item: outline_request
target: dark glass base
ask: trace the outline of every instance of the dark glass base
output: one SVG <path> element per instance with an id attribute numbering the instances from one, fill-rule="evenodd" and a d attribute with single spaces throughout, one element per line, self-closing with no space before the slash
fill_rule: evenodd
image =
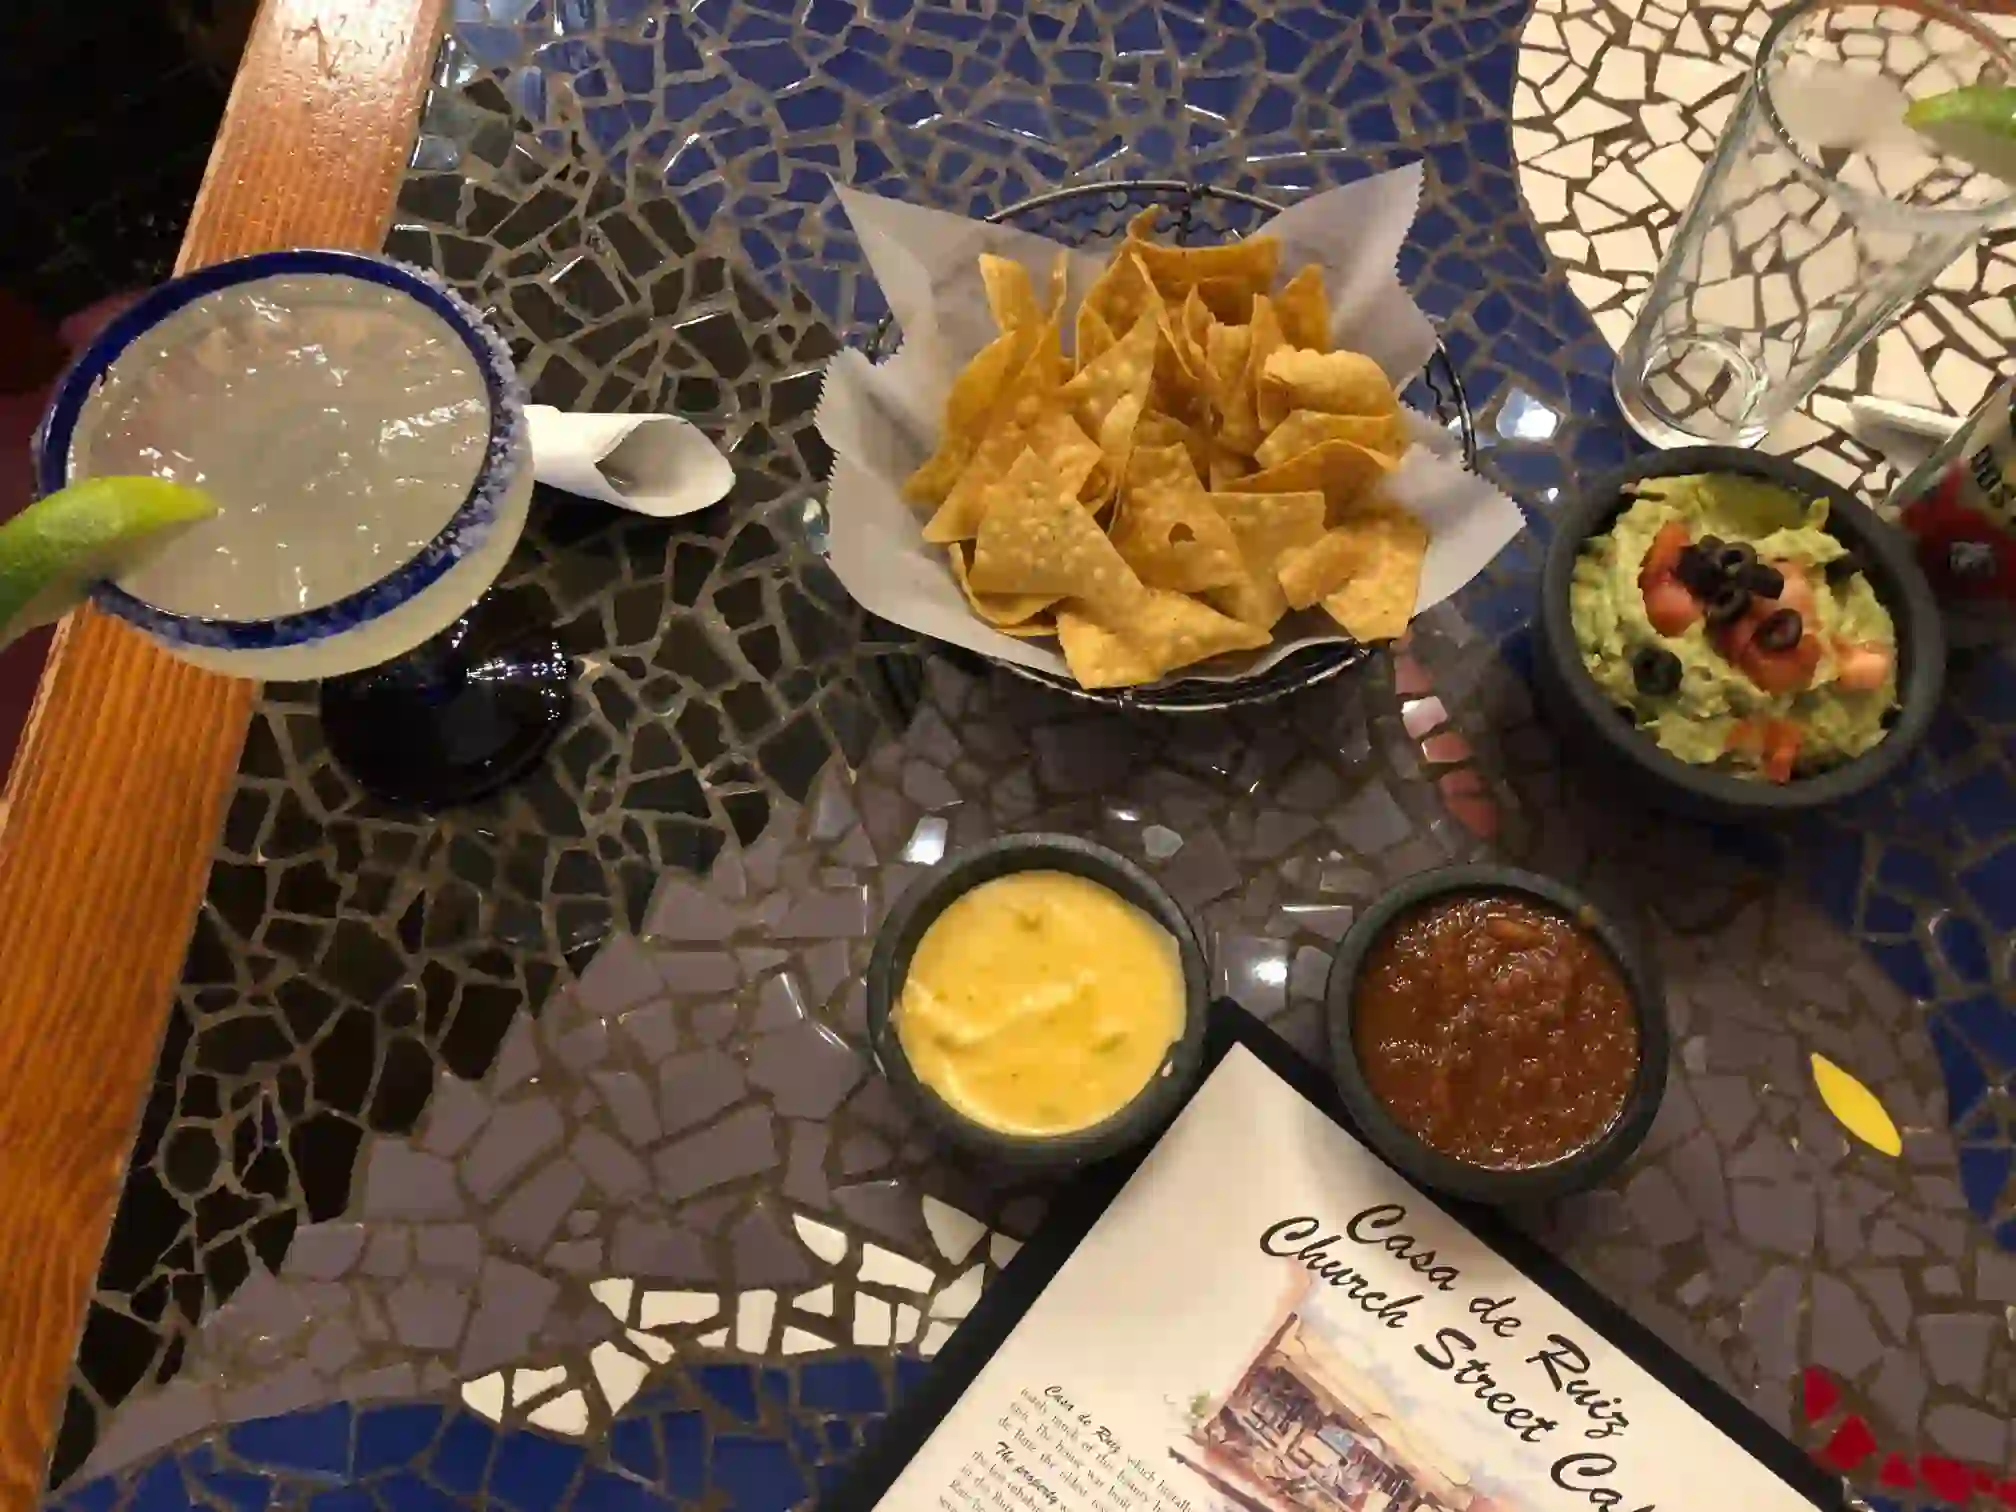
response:
<path id="1" fill-rule="evenodd" d="M 442 633 L 394 662 L 323 682 L 320 707 L 329 750 L 347 774 L 370 795 L 391 803 L 436 809 L 465 803 L 517 779 L 541 760 L 567 719 L 571 704 L 571 663 L 549 626 L 530 616 L 511 594 L 492 594 Z"/>

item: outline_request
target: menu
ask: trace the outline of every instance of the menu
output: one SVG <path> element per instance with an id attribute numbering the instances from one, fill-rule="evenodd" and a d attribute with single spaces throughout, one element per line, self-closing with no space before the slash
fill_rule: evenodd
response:
<path id="1" fill-rule="evenodd" d="M 832 1496 L 825 1512 L 1525 1512 L 1668 1512 L 1726 1506 L 1757 1512 L 1845 1506 L 1839 1482 L 1491 1213 L 1441 1206 L 1386 1166 L 1345 1127 L 1324 1078 L 1238 1008 L 1215 1009 L 1207 1074 L 1185 1110 L 1133 1170 L 1089 1172 L 948 1345 L 937 1369 Z"/>

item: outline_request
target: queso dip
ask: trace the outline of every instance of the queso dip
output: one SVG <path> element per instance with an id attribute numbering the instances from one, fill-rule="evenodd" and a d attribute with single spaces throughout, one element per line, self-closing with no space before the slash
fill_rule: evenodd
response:
<path id="1" fill-rule="evenodd" d="M 920 1080 L 964 1116 L 992 1131 L 1019 1136 L 1053 1136 L 1088 1129 L 1122 1110 L 1149 1083 L 1184 1028 L 1186 1005 L 1181 959 L 1175 939 L 1146 913 L 1099 884 L 1071 873 L 1031 869 L 980 883 L 947 906 L 918 941 L 893 1017 L 900 1045 Z"/>

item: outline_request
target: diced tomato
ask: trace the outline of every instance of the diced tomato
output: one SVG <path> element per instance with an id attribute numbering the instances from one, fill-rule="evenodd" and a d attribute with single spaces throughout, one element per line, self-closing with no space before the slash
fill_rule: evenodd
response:
<path id="1" fill-rule="evenodd" d="M 1764 620 L 1783 607 L 1797 609 L 1805 625 L 1813 625 L 1814 594 L 1800 567 L 1792 562 L 1774 562 L 1786 583 L 1777 599 L 1754 595 L 1744 615 L 1730 624 L 1710 629 L 1709 637 L 1717 652 L 1743 672 L 1760 689 L 1777 695 L 1809 687 L 1820 660 L 1821 645 L 1816 635 L 1803 634 L 1798 644 L 1786 651 L 1772 651 L 1756 645 L 1753 638 Z"/>
<path id="2" fill-rule="evenodd" d="M 1784 783 L 1791 779 L 1804 736 L 1798 726 L 1789 720 L 1756 718 L 1738 721 L 1730 730 L 1724 747 L 1731 753 L 1747 755 L 1757 762 L 1760 770 L 1771 782 Z"/>
<path id="3" fill-rule="evenodd" d="M 1772 720 L 1767 726 L 1764 737 L 1762 769 L 1768 780 L 1777 783 L 1785 783 L 1791 779 L 1799 750 L 1803 740 L 1803 734 L 1797 725 L 1788 720 Z"/>
<path id="4" fill-rule="evenodd" d="M 1644 557 L 1638 579 L 1648 618 L 1656 630 L 1663 635 L 1680 634 L 1701 615 L 1701 604 L 1674 574 L 1681 552 L 1691 540 L 1686 527 L 1678 522 L 1667 522 L 1658 532 Z"/>
<path id="5" fill-rule="evenodd" d="M 1894 665 L 1894 653 L 1890 648 L 1868 643 L 1852 643 L 1837 639 L 1834 646 L 1837 679 L 1843 688 L 1853 691 L 1874 691 L 1883 685 Z"/>

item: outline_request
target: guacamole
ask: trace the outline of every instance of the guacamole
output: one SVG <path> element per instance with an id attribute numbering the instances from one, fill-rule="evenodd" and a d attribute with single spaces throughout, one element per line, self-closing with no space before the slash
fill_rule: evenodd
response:
<path id="1" fill-rule="evenodd" d="M 1635 500 L 1604 533 L 1586 541 L 1570 587 L 1571 618 L 1584 665 L 1603 691 L 1667 752 L 1690 763 L 1721 766 L 1740 776 L 1777 781 L 1821 771 L 1862 754 L 1882 740 L 1897 701 L 1895 631 L 1892 619 L 1843 543 L 1825 531 L 1826 505 L 1765 481 L 1732 473 L 1646 479 L 1633 486 Z"/>

